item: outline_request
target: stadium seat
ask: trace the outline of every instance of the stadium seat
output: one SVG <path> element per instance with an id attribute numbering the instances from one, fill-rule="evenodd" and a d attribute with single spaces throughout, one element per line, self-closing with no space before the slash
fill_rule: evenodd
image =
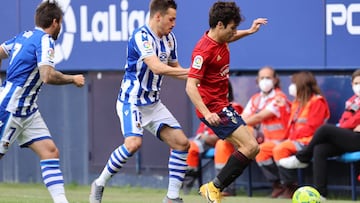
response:
<path id="1" fill-rule="evenodd" d="M 340 156 L 339 156 L 337 160 L 345 163 L 349 163 L 350 165 L 350 178 L 351 186 L 352 200 L 355 201 L 356 201 L 357 197 L 356 188 L 357 181 L 356 180 L 356 176 L 357 176 L 355 168 L 355 163 L 360 161 L 360 151 L 355 151 L 357 152 L 349 152 L 345 153 Z"/>
<path id="2" fill-rule="evenodd" d="M 203 175 L 202 170 L 208 166 L 209 164 L 214 163 L 215 148 L 210 148 L 204 153 L 200 156 L 198 167 L 198 180 L 199 188 L 203 183 Z M 247 192 L 249 197 L 253 196 L 252 195 L 252 179 L 251 168 L 251 164 L 249 164 L 247 168 L 248 170 L 248 181 Z M 203 160 L 207 162 L 203 163 Z"/>

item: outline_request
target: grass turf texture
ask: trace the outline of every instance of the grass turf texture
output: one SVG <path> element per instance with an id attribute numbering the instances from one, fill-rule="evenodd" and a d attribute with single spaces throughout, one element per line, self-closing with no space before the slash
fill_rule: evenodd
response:
<path id="1" fill-rule="evenodd" d="M 0 203 L 51 203 L 52 201 L 50 195 L 46 189 L 42 184 L 26 184 L 0 183 Z M 166 193 L 166 189 L 155 189 L 131 187 L 107 187 L 104 192 L 103 203 L 161 203 L 162 200 Z M 81 186 L 73 184 L 65 186 L 66 192 L 69 202 L 74 203 L 88 203 L 88 199 L 90 188 L 90 186 Z M 288 203 L 292 201 L 288 199 L 271 199 L 263 196 L 261 197 L 248 197 L 244 194 L 240 194 L 235 197 L 225 197 L 222 202 L 225 203 L 258 203 L 262 202 L 269 203 Z M 206 203 L 206 201 L 194 191 L 190 195 L 182 196 L 185 203 Z M 349 200 L 327 200 L 326 203 L 349 203 L 354 202 Z"/>

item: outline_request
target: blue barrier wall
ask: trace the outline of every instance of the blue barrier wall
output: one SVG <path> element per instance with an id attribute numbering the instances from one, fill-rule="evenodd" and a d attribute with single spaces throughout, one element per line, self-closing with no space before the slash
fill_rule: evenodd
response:
<path id="1" fill-rule="evenodd" d="M 87 87 L 80 89 L 73 86 L 52 86 L 44 85 L 41 91 L 38 102 L 40 111 L 60 152 L 61 162 L 61 167 L 64 172 L 64 178 L 67 183 L 74 182 L 85 185 L 88 181 L 89 172 L 88 167 L 88 139 L 89 130 L 88 123 L 89 119 L 88 112 L 88 91 Z M 16 142 L 0 162 L 0 181 L 13 182 L 41 182 L 42 180 L 40 169 L 39 159 L 30 149 L 24 148 L 19 148 Z"/>
<path id="2" fill-rule="evenodd" d="M 359 66 L 358 58 L 360 39 L 360 3 L 356 0 L 327 0 L 323 1 L 303 0 L 288 1 L 284 0 L 255 0 L 236 2 L 240 5 L 245 21 L 239 25 L 239 29 L 247 29 L 255 18 L 266 17 L 269 21 L 268 25 L 262 27 L 260 32 L 230 45 L 232 53 L 231 70 L 255 70 L 266 64 L 272 65 L 283 70 L 311 69 L 316 70 L 340 70 L 353 69 Z M 148 1 L 138 0 L 109 0 L 97 1 L 75 0 L 61 1 L 65 15 L 61 34 L 57 42 L 56 59 L 59 69 L 71 71 L 106 70 L 122 70 L 125 63 L 126 43 L 133 30 L 146 22 L 148 15 Z M 215 0 L 201 1 L 182 0 L 178 1 L 177 24 L 174 31 L 177 35 L 180 61 L 186 68 L 190 63 L 191 51 L 199 38 L 208 28 L 208 10 Z M 25 29 L 32 29 L 35 6 L 41 1 L 2 0 L 0 11 L 0 17 L 7 20 L 1 27 L 0 43 Z"/>

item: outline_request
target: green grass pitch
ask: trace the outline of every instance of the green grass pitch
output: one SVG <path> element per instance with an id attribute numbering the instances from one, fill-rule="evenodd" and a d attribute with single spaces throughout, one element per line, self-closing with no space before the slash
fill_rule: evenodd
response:
<path id="1" fill-rule="evenodd" d="M 46 189 L 42 184 L 29 184 L 7 183 L 0 183 L 0 203 L 51 203 L 52 199 Z M 103 203 L 161 203 L 162 199 L 166 193 L 166 189 L 152 189 L 146 188 L 124 187 L 106 187 L 104 192 Z M 82 186 L 71 184 L 65 186 L 67 196 L 70 203 L 88 203 L 88 199 L 90 188 L 90 186 Z M 272 199 L 265 197 L 248 197 L 241 193 L 239 196 L 233 197 L 225 197 L 221 203 L 289 203 L 292 201 L 288 199 Z M 194 191 L 191 195 L 182 196 L 185 203 L 206 203 L 206 201 Z M 350 203 L 354 201 L 336 200 L 329 200 L 325 203 Z"/>

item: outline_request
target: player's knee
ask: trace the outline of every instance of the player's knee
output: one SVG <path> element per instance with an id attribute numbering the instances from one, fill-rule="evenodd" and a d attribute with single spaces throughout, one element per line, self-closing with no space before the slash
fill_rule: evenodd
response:
<path id="1" fill-rule="evenodd" d="M 180 139 L 182 140 L 177 140 L 176 143 L 173 144 L 172 148 L 176 150 L 185 151 L 189 151 L 190 147 L 190 143 L 188 139 Z"/>
<path id="2" fill-rule="evenodd" d="M 59 152 L 58 148 L 54 146 L 55 147 L 50 148 L 48 151 L 50 157 L 54 158 L 58 158 L 59 156 Z"/>
<path id="3" fill-rule="evenodd" d="M 36 152 L 40 158 L 42 160 L 46 159 L 50 159 L 59 158 L 59 151 L 57 147 L 56 146 L 52 146 L 50 147 L 49 147 L 45 149 L 37 150 Z"/>
<path id="4" fill-rule="evenodd" d="M 260 152 L 260 148 L 258 143 L 256 142 L 252 142 L 250 143 L 249 144 L 249 148 L 248 146 L 249 152 L 249 153 L 253 158 L 257 156 L 256 155 Z"/>
<path id="5" fill-rule="evenodd" d="M 185 140 L 180 141 L 179 146 L 180 150 L 185 151 L 189 151 L 190 147 L 190 143 L 188 139 L 183 139 Z"/>
<path id="6" fill-rule="evenodd" d="M 188 151 L 190 148 L 190 143 L 188 139 L 186 139 L 184 144 L 183 145 L 185 149 L 183 150 Z"/>
<path id="7" fill-rule="evenodd" d="M 260 148 L 258 144 L 257 143 L 253 146 L 252 150 L 252 154 L 255 156 L 260 152 Z"/>
<path id="8" fill-rule="evenodd" d="M 133 154 L 138 151 L 142 144 L 142 142 L 138 140 L 131 140 L 133 141 L 126 142 L 125 145 L 128 151 L 132 154 Z"/>

